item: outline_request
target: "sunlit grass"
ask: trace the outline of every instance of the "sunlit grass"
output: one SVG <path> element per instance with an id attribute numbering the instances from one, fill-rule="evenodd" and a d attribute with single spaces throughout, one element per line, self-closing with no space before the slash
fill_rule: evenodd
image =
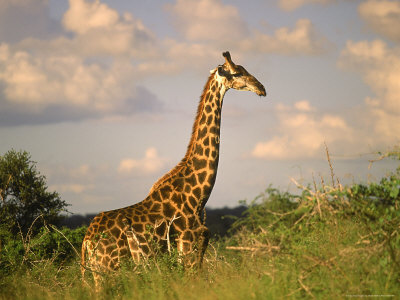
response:
<path id="1" fill-rule="evenodd" d="M 261 247 L 250 250 L 225 249 L 227 245 L 234 243 L 244 246 L 258 238 L 258 245 L 265 245 L 270 235 L 266 231 L 253 235 L 245 229 L 225 241 L 213 241 L 201 270 L 185 270 L 165 259 L 150 261 L 146 268 L 134 273 L 126 266 L 118 273 L 109 275 L 104 282 L 101 291 L 96 293 L 91 282 L 87 286 L 81 282 L 79 266 L 77 261 L 66 267 L 60 268 L 50 263 L 38 264 L 33 268 L 23 270 L 2 279 L 0 299 L 181 299 L 297 299 L 301 297 L 309 298 L 332 299 L 344 298 L 348 295 L 400 295 L 399 274 L 385 250 L 383 245 L 376 241 L 363 225 L 352 219 L 335 219 L 331 219 L 314 223 L 296 230 L 283 239 L 278 248 L 271 250 L 266 247 Z M 281 234 L 284 229 L 280 227 Z"/>

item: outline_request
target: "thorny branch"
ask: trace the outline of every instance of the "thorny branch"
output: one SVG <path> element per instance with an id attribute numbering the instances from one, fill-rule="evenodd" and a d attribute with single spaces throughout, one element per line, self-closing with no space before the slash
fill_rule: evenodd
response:
<path id="1" fill-rule="evenodd" d="M 172 225 L 173 222 L 181 217 L 181 216 L 176 217 L 175 213 L 173 217 L 167 226 L 167 238 L 166 236 L 167 242 L 167 248 L 169 253 L 171 253 L 171 249 L 170 236 L 170 229 Z"/>

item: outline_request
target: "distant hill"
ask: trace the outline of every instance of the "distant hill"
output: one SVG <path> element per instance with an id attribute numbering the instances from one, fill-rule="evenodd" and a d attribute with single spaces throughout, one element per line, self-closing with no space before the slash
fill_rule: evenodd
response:
<path id="1" fill-rule="evenodd" d="M 233 208 L 227 208 L 227 207 L 215 209 L 207 208 L 206 211 L 206 224 L 210 231 L 211 236 L 215 236 L 220 237 L 225 236 L 236 218 L 241 217 L 246 208 L 245 206 L 240 206 Z M 80 227 L 84 225 L 88 226 L 93 218 L 97 215 L 95 214 L 88 214 L 82 215 L 78 214 L 74 214 L 70 216 L 66 216 L 60 225 L 73 229 Z"/>

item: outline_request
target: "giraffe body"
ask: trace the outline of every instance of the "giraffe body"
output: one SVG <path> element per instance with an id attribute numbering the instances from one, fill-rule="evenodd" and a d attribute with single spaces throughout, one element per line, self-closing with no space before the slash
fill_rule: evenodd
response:
<path id="1" fill-rule="evenodd" d="M 149 195 L 141 202 L 127 207 L 100 213 L 93 220 L 88 229 L 82 245 L 82 271 L 89 267 L 97 272 L 93 272 L 97 284 L 99 277 L 98 273 L 107 270 L 116 270 L 124 257 L 131 258 L 138 264 L 159 251 L 170 251 L 172 247 L 177 247 L 178 252 L 182 255 L 185 265 L 201 265 L 204 253 L 208 243 L 209 234 L 202 217 L 202 212 L 214 186 L 218 168 L 221 114 L 223 99 L 226 91 L 230 88 L 253 91 L 262 96 L 266 95 L 265 90 L 261 83 L 246 71 L 243 67 L 235 65 L 231 60 L 229 52 L 224 52 L 226 62 L 211 72 L 202 94 L 193 128 L 191 139 L 185 156 L 180 163 L 156 182 L 151 189 Z"/>

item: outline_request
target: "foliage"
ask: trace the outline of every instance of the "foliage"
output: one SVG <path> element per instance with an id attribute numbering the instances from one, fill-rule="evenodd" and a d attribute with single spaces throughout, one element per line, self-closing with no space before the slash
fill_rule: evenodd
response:
<path id="1" fill-rule="evenodd" d="M 294 200 L 299 197 L 286 192 L 282 193 L 278 190 L 270 186 L 266 190 L 266 191 L 258 196 L 248 205 L 244 200 L 240 203 L 247 205 L 247 209 L 243 215 L 244 217 L 239 219 L 232 225 L 231 232 L 235 231 L 238 227 L 245 227 L 251 231 L 257 231 L 261 225 L 262 226 L 269 224 L 275 220 L 276 216 L 292 210 L 296 208 L 298 204 Z"/>
<path id="2" fill-rule="evenodd" d="M 36 163 L 32 161 L 30 155 L 24 151 L 18 152 L 12 150 L 7 152 L 4 156 L 0 156 L 0 226 L 3 230 L 7 227 L 14 235 L 21 231 L 26 234 L 30 228 L 35 234 L 44 223 L 51 224 L 57 224 L 60 220 L 60 212 L 64 212 L 67 205 L 65 201 L 61 200 L 58 192 L 49 192 L 46 184 L 46 180 L 44 176 L 40 174 L 36 168 Z M 40 216 L 39 220 L 36 219 Z"/>
<path id="3" fill-rule="evenodd" d="M 6 274 L 19 269 L 31 269 L 44 262 L 50 261 L 57 266 L 62 266 L 69 263 L 80 256 L 80 249 L 87 227 L 85 226 L 75 229 L 63 228 L 60 230 L 55 227 L 50 225 L 50 229 L 47 225 L 43 227 L 36 235 L 32 235 L 29 231 L 25 236 L 21 233 L 15 237 L 5 230 L 0 230 L 1 240 L 6 241 L 1 245 L 0 252 L 0 273 Z"/>
<path id="4" fill-rule="evenodd" d="M 319 188 L 314 184 L 314 189 L 298 185 L 303 190 L 300 196 L 283 193 L 271 188 L 250 204 L 244 219 L 238 220 L 233 227 L 234 235 L 226 241 L 228 250 L 240 251 L 242 257 L 263 256 L 267 258 L 268 264 L 267 272 L 274 282 L 280 273 L 288 276 L 286 283 L 292 286 L 291 295 L 325 298 L 340 298 L 346 295 L 396 295 L 400 293 L 400 177 L 400 168 L 396 172 L 382 179 L 379 183 L 359 184 L 344 187 L 339 184 L 332 186 L 325 185 L 323 179 Z M 392 152 L 390 157 L 399 158 L 399 152 Z M 332 175 L 332 183 L 339 182 Z"/>

